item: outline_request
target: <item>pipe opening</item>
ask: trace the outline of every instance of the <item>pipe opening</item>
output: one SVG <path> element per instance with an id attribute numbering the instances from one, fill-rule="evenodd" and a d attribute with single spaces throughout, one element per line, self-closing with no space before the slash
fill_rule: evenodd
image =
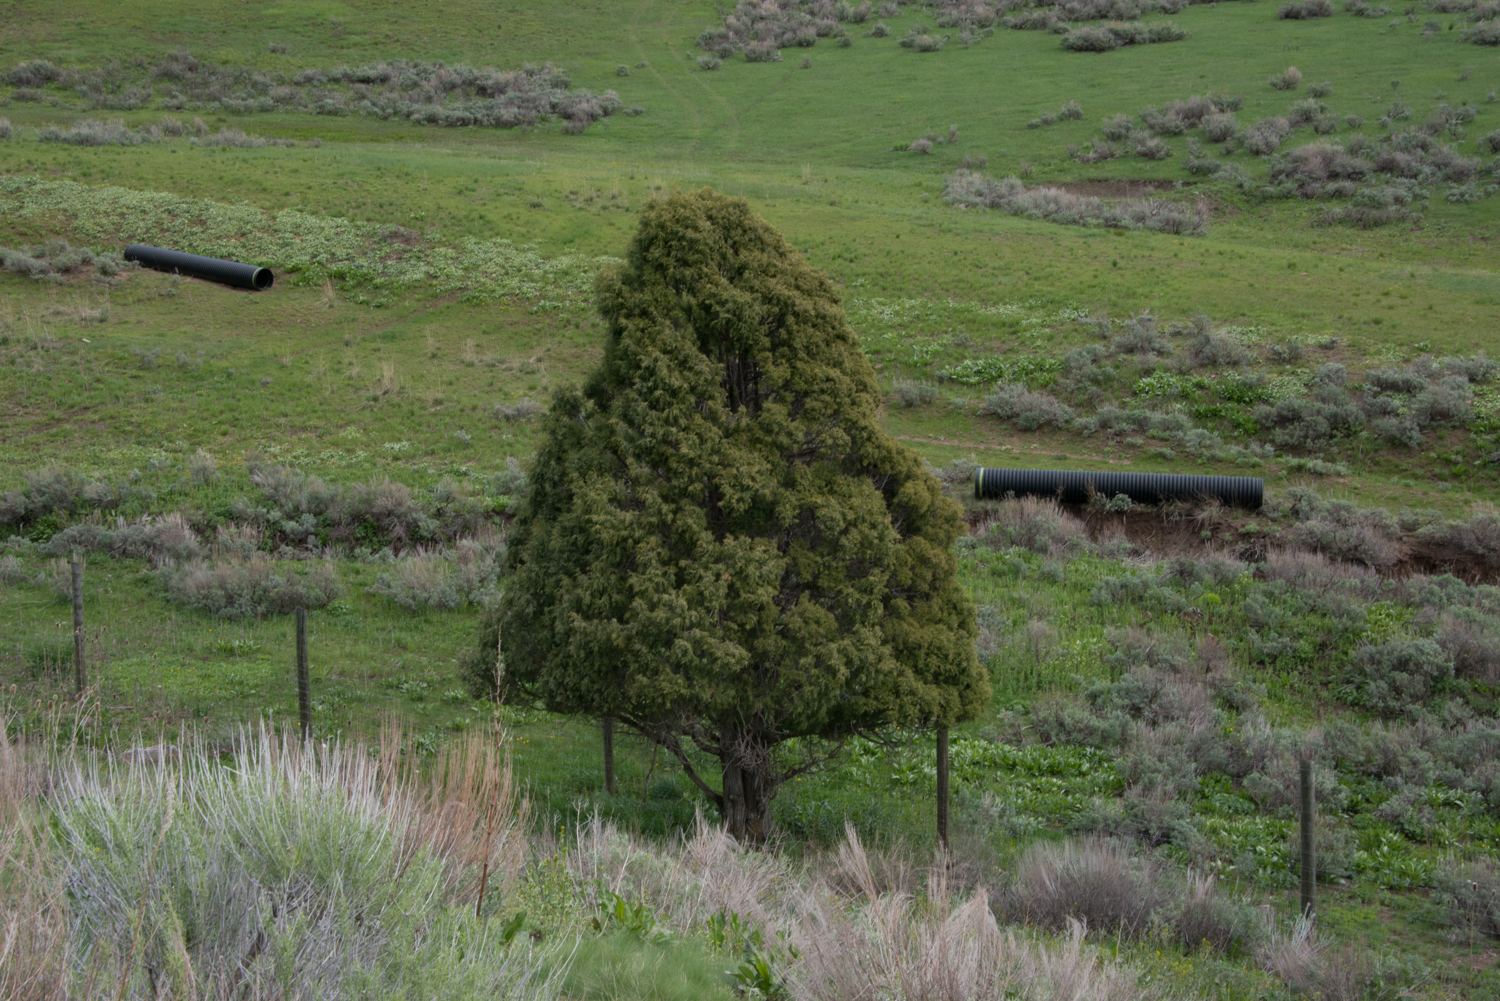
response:
<path id="1" fill-rule="evenodd" d="M 255 290 L 266 290 L 272 286 L 274 280 L 272 272 L 268 269 L 262 267 L 255 270 L 252 277 L 252 285 Z"/>

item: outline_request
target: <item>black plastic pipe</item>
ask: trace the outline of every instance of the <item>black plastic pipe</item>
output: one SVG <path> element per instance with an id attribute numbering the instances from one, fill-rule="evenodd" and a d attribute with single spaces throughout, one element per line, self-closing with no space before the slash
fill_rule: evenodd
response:
<path id="1" fill-rule="evenodd" d="M 201 278 L 237 287 L 260 291 L 271 288 L 274 280 L 273 274 L 268 268 L 144 245 L 132 244 L 125 249 L 124 258 L 151 269 Z"/>
<path id="2" fill-rule="evenodd" d="M 1065 504 L 1085 504 L 1096 494 L 1109 498 L 1121 494 L 1140 504 L 1157 504 L 1172 500 L 1193 501 L 1216 499 L 1228 506 L 1256 509 L 1262 506 L 1264 487 L 1260 478 L 1195 475 L 978 468 L 975 472 L 975 499 L 995 499 L 1006 495 L 1052 497 Z"/>

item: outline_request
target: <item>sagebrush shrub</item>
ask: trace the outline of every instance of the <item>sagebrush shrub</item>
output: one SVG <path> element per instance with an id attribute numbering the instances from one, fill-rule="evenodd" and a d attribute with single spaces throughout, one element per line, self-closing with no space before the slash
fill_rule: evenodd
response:
<path id="1" fill-rule="evenodd" d="M 1129 137 L 1134 128 L 1134 121 L 1129 115 L 1117 114 L 1105 120 L 1101 126 L 1101 130 L 1105 138 L 1115 141 L 1121 141 Z"/>
<path id="2" fill-rule="evenodd" d="M 1087 529 L 1081 520 L 1065 511 L 1055 500 L 1029 497 L 1006 499 L 999 504 L 984 539 L 986 543 L 997 548 L 1018 546 L 1042 555 L 1056 555 L 1088 548 Z"/>
<path id="3" fill-rule="evenodd" d="M 394 562 L 390 572 L 379 574 L 368 592 L 387 597 L 402 607 L 413 611 L 423 609 L 450 609 L 472 604 L 482 604 L 493 597 L 495 583 L 499 576 L 501 552 L 470 539 L 460 540 L 452 552 L 435 552 L 419 550 Z"/>
<path id="4" fill-rule="evenodd" d="M 1365 427 L 1366 414 L 1340 390 L 1328 390 L 1311 397 L 1295 397 L 1270 405 L 1259 405 L 1254 412 L 1255 419 L 1262 427 L 1272 429 L 1272 442 L 1281 447 L 1297 447 L 1313 450 L 1325 449 L 1336 439 L 1356 434 Z"/>
<path id="5" fill-rule="evenodd" d="M 998 384 L 992 393 L 986 396 L 979 412 L 1014 421 L 1021 430 L 1033 430 L 1049 424 L 1064 429 L 1074 419 L 1075 411 L 1048 393 L 1030 390 L 1019 384 Z"/>
<path id="6" fill-rule="evenodd" d="M 30 575 L 24 566 L 14 554 L 6 554 L 0 561 L 0 583 L 11 585 L 17 584 L 27 580 Z"/>
<path id="7" fill-rule="evenodd" d="M 1500 868 L 1493 860 L 1481 858 L 1461 865 L 1454 869 L 1436 872 L 1433 880 L 1434 896 L 1443 910 L 1446 923 L 1461 935 L 1500 938 Z"/>
<path id="8" fill-rule="evenodd" d="M 0 140 L 9 140 L 16 134 L 8 118 L 0 117 Z"/>
<path id="9" fill-rule="evenodd" d="M 115 556 L 146 559 L 159 566 L 197 558 L 203 554 L 200 540 L 181 513 L 174 512 L 163 516 L 147 516 L 131 524 L 119 518 L 114 529 L 86 522 L 76 523 L 56 533 L 40 549 L 45 553 L 62 557 L 75 548 L 89 552 L 107 552 Z"/>
<path id="10" fill-rule="evenodd" d="M 542 414 L 546 408 L 540 403 L 529 398 L 513 403 L 500 402 L 495 405 L 492 412 L 497 419 L 505 421 L 523 421 L 530 420 Z"/>
<path id="11" fill-rule="evenodd" d="M 1239 340 L 1222 333 L 1205 329 L 1193 335 L 1189 340 L 1184 360 L 1185 367 L 1189 369 L 1207 367 L 1244 366 L 1252 361 L 1252 354 Z"/>
<path id="12" fill-rule="evenodd" d="M 936 400 L 938 393 L 936 386 L 926 383 L 921 383 L 903 379 L 898 379 L 894 385 L 894 390 L 898 403 L 904 407 L 910 407 L 928 404 Z"/>
<path id="13" fill-rule="evenodd" d="M 333 563 L 319 561 L 302 573 L 294 569 L 278 570 L 265 554 L 256 554 L 248 560 L 222 560 L 215 563 L 193 563 L 181 569 L 165 569 L 162 573 L 169 601 L 223 618 L 262 618 L 269 614 L 284 614 L 301 607 L 310 609 L 323 607 L 342 595 L 343 588 Z"/>
<path id="14" fill-rule="evenodd" d="M 1178 939 L 1189 951 L 1202 948 L 1215 953 L 1224 954 L 1235 948 L 1250 949 L 1257 945 L 1265 933 L 1263 920 L 1254 908 L 1222 895 L 1215 876 L 1190 873 L 1186 892 L 1176 912 L 1174 923 Z"/>
<path id="15" fill-rule="evenodd" d="M 1115 337 L 1111 345 L 1111 351 L 1115 354 L 1127 354 L 1157 356 L 1164 356 L 1172 354 L 1172 348 L 1165 336 L 1158 328 L 1155 317 L 1148 313 L 1143 313 L 1126 322 Z"/>
<path id="16" fill-rule="evenodd" d="M 1331 17 L 1334 13 L 1333 4 L 1327 0 L 1302 0 L 1302 2 L 1286 4 L 1278 10 L 1277 15 L 1278 19 L 1309 19 L 1325 17 Z"/>
<path id="17" fill-rule="evenodd" d="M 978 208 L 996 208 L 1011 214 L 1072 225 L 1096 225 L 1135 230 L 1148 230 L 1184 235 L 1203 235 L 1207 219 L 1205 206 L 1164 199 L 1142 198 L 1103 199 L 1077 195 L 1059 188 L 1043 187 L 1028 189 L 1018 177 L 1009 177 L 999 180 L 961 169 L 949 177 L 945 187 L 945 198 L 949 203 Z"/>
<path id="18" fill-rule="evenodd" d="M 1375 568 L 1387 567 L 1397 562 L 1401 554 L 1399 548 L 1377 527 L 1369 524 L 1321 518 L 1313 518 L 1292 527 L 1287 536 L 1289 542 L 1310 551 Z"/>
<path id="19" fill-rule="evenodd" d="M 1255 155 L 1266 156 L 1278 149 L 1293 130 L 1285 117 L 1274 117 L 1258 121 L 1240 131 L 1234 138 L 1237 145 Z"/>
<path id="20" fill-rule="evenodd" d="M 1494 18 L 1487 21 L 1482 21 L 1462 31 L 1460 35 L 1461 40 L 1468 43 L 1485 46 L 1500 46 L 1500 18 Z"/>
<path id="21" fill-rule="evenodd" d="M 1138 140 L 1134 145 L 1133 152 L 1136 157 L 1157 161 L 1163 160 L 1172 156 L 1171 146 L 1162 139 L 1155 137 L 1146 137 Z"/>
<path id="22" fill-rule="evenodd" d="M 1301 82 L 1303 74 L 1294 65 L 1281 73 L 1269 78 L 1268 84 L 1275 89 L 1284 90 L 1295 89 Z"/>
<path id="23" fill-rule="evenodd" d="M 1238 123 L 1233 113 L 1206 115 L 1202 121 L 1202 128 L 1205 136 L 1210 142 L 1217 143 L 1225 142 L 1234 136 L 1238 130 Z"/>
<path id="24" fill-rule="evenodd" d="M 188 460 L 186 464 L 190 477 L 195 484 L 209 484 L 218 478 L 217 459 L 200 447 Z"/>
<path id="25" fill-rule="evenodd" d="M 144 130 L 132 130 L 121 120 L 100 121 L 96 120 L 82 120 L 72 124 L 66 133 L 52 126 L 41 128 L 37 133 L 40 141 L 82 146 L 105 146 L 114 145 L 133 146 L 152 141 L 152 137 Z"/>
<path id="26" fill-rule="evenodd" d="M 530 483 L 528 475 L 514 456 L 508 456 L 506 460 L 506 469 L 493 475 L 489 481 L 488 487 L 496 496 L 525 497 L 530 492 Z"/>
<path id="27" fill-rule="evenodd" d="M 1352 657 L 1350 684 L 1357 701 L 1378 713 L 1387 716 L 1411 715 L 1421 711 L 1436 686 L 1453 677 L 1454 663 L 1435 641 L 1427 639 L 1393 640 L 1358 648 Z"/>

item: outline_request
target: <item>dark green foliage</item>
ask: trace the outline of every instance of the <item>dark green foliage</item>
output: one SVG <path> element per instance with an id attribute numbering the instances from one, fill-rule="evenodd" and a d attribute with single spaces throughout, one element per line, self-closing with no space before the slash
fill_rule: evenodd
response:
<path id="1" fill-rule="evenodd" d="M 625 267 L 600 277 L 597 302 L 609 328 L 603 363 L 582 389 L 557 394 L 532 473 L 532 493 L 511 534 L 512 578 L 468 665 L 467 678 L 478 693 L 494 689 L 496 649 L 503 650 L 504 684 L 559 711 L 612 715 L 672 752 L 722 811 L 736 836 L 758 838 L 768 834 L 770 799 L 793 766 L 777 750 L 790 737 L 838 738 L 895 723 L 914 725 L 971 718 L 988 700 L 988 681 L 974 654 L 975 612 L 957 579 L 952 543 L 962 530 L 959 510 L 916 455 L 882 432 L 880 389 L 829 283 L 743 202 L 706 190 L 672 196 L 645 209 Z M 691 768 L 684 739 L 719 758 L 725 783 L 716 792 Z"/>

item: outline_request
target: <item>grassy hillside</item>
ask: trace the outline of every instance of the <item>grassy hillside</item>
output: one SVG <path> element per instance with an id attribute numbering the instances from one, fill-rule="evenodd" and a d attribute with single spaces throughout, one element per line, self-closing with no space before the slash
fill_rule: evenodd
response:
<path id="1" fill-rule="evenodd" d="M 216 740 L 243 723 L 296 713 L 288 595 L 311 593 L 315 729 L 362 740 L 396 716 L 419 757 L 499 721 L 539 814 L 561 823 L 594 810 L 651 836 L 689 830 L 702 800 L 650 745 L 622 737 L 619 794 L 603 794 L 594 723 L 473 701 L 455 671 L 498 580 L 507 513 L 524 497 L 539 405 L 599 362 L 602 331 L 591 304 L 592 276 L 622 255 L 643 204 L 700 184 L 744 197 L 833 279 L 888 393 L 887 428 L 930 461 L 970 510 L 961 571 L 977 602 L 996 695 L 989 713 L 958 736 L 956 817 L 967 865 L 1005 881 L 1033 842 L 1089 833 L 1119 837 L 1168 871 L 1210 873 L 1282 917 L 1294 909 L 1289 788 L 1299 754 L 1318 760 L 1328 824 L 1322 931 L 1363 951 L 1346 996 L 1496 997 L 1496 849 L 1497 529 L 1492 509 L 1500 451 L 1498 212 L 1500 50 L 1462 40 L 1481 14 L 1447 2 L 1377 15 L 1281 19 L 1271 3 L 1196 4 L 1166 15 L 1187 38 L 1099 53 L 1066 50 L 1049 30 L 961 31 L 910 3 L 763 62 L 711 57 L 695 40 L 728 11 L 688 2 L 193 3 L 56 5 L 0 0 L 0 248 L 0 715 L 13 728 L 55 721 L 71 687 L 72 625 L 59 589 L 69 551 L 84 548 L 92 703 L 77 732 L 99 746 L 153 739 L 183 726 Z M 871 844 L 932 847 L 930 735 L 903 735 L 893 747 L 855 746 L 832 771 L 793 784 L 775 806 L 791 853 L 814 860 L 853 824 Z M 1270 500 L 1257 514 L 1201 509 L 1062 511 L 968 499 L 972 464 L 1261 475 Z M 554 109 L 514 127 L 444 127 L 410 117 L 437 68 L 407 65 L 408 83 L 378 84 L 357 68 L 398 61 L 563 73 L 528 96 Z M 950 187 L 962 170 L 1071 196 L 1151 198 L 1206 218 L 1201 235 L 1059 222 L 954 203 Z M 1203 997 L 1260 997 L 1298 984 L 1264 972 L 1251 940 L 1207 951 L 1156 925 L 1148 936 L 1117 930 L 1111 945 L 1158 983 L 1177 976 Z M 117 265 L 113 257 L 134 240 L 254 260 L 278 271 L 274 289 L 258 295 Z M 1203 93 L 1237 100 L 1235 138 L 1215 143 L 1201 124 L 1153 129 L 1153 113 Z M 1332 145 L 1367 164 L 1356 186 L 1313 189 L 1307 164 Z M 1083 162 L 1120 115 L 1135 123 L 1117 158 Z M 1290 114 L 1279 150 L 1258 156 L 1246 131 Z M 1383 198 L 1389 222 L 1365 228 L 1330 218 Z M 919 23 L 948 44 L 931 53 L 900 45 Z M 1303 80 L 1286 91 L 1267 82 L 1293 64 Z M 488 99 L 456 88 L 430 107 Z M 1148 133 L 1165 159 L 1130 155 Z"/>

